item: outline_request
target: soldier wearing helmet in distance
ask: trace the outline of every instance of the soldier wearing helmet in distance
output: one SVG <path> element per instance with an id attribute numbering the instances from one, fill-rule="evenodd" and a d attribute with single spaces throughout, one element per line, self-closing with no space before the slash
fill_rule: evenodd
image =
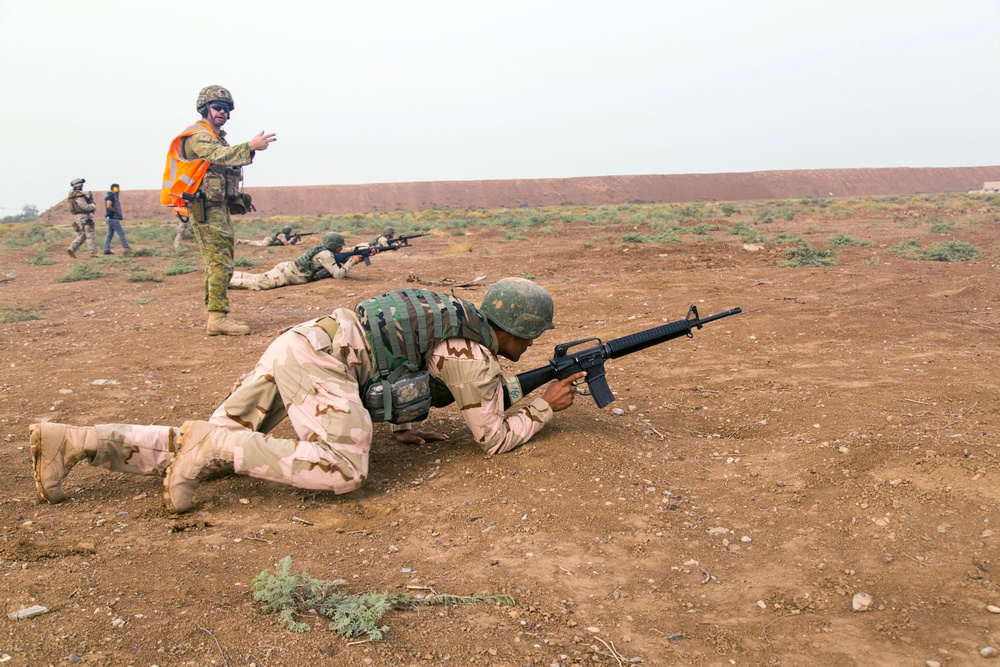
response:
<path id="1" fill-rule="evenodd" d="M 337 308 L 330 314 L 293 327 L 274 340 L 257 363 L 207 421 L 187 421 L 178 429 L 166 426 L 107 425 L 76 427 L 50 423 L 32 424 L 30 437 L 37 490 L 47 502 L 58 502 L 68 496 L 60 484 L 73 465 L 82 459 L 115 471 L 164 475 L 164 497 L 168 510 L 181 513 L 191 507 L 195 491 L 207 472 L 221 467 L 242 474 L 303 488 L 345 493 L 358 489 L 367 479 L 374 421 L 390 421 L 397 442 L 420 445 L 449 438 L 446 434 L 416 429 L 431 408 L 455 402 L 474 439 L 488 455 L 510 451 L 525 443 L 574 400 L 572 383 L 583 378 L 584 372 L 551 383 L 541 395 L 506 417 L 500 356 L 516 362 L 536 338 L 553 326 L 553 303 L 548 291 L 530 280 L 509 277 L 491 285 L 479 307 L 451 295 L 419 289 L 402 289 L 365 300 L 352 309 Z M 281 438 L 268 435 L 287 416 L 296 437 Z"/>
<path id="2" fill-rule="evenodd" d="M 168 153 L 161 192 L 161 204 L 172 206 L 181 220 L 189 218 L 205 265 L 204 297 L 208 312 L 207 334 L 212 335 L 243 335 L 249 333 L 248 324 L 227 318 L 230 308 L 227 293 L 228 285 L 233 273 L 235 237 L 230 213 L 247 213 L 251 208 L 248 195 L 240 191 L 242 167 L 251 163 L 256 152 L 266 150 L 276 139 L 275 133 L 266 134 L 262 131 L 247 142 L 230 147 L 223 128 L 235 107 L 233 97 L 226 88 L 212 84 L 200 90 L 195 107 L 202 118 L 174 138 Z"/>
<path id="3" fill-rule="evenodd" d="M 266 290 L 291 285 L 299 285 L 328 277 L 340 279 L 345 277 L 352 268 L 362 261 L 362 257 L 355 255 L 347 258 L 342 262 L 337 261 L 336 255 L 342 251 L 345 243 L 343 235 L 336 232 L 327 232 L 323 237 L 321 244 L 314 246 L 294 260 L 282 262 L 267 272 L 259 274 L 235 271 L 228 286 L 233 289 Z"/>

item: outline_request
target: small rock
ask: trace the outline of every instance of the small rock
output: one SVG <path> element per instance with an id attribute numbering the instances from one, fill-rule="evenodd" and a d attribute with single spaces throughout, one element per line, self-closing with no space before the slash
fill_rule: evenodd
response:
<path id="1" fill-rule="evenodd" d="M 114 618 L 112 621 L 112 626 L 116 628 L 123 628 L 126 623 L 124 619 L 120 618 Z"/>
<path id="2" fill-rule="evenodd" d="M 74 653 L 69 655 L 67 659 L 71 663 L 80 663 L 82 660 L 80 656 Z"/>
<path id="3" fill-rule="evenodd" d="M 985 608 L 991 613 L 998 614 L 1000 614 L 1000 607 L 993 605 L 989 605 Z"/>
<path id="4" fill-rule="evenodd" d="M 852 606 L 854 611 L 859 612 L 867 611 L 873 603 L 872 597 L 868 594 L 863 592 L 859 592 L 853 596 Z"/>
<path id="5" fill-rule="evenodd" d="M 767 607 L 766 603 L 762 600 L 758 600 L 756 603 L 757 606 L 762 609 L 766 609 Z"/>
<path id="6" fill-rule="evenodd" d="M 932 660 L 929 660 L 925 661 L 925 667 L 941 667 L 941 663 Z"/>
<path id="7" fill-rule="evenodd" d="M 986 646 L 980 650 L 980 655 L 985 658 L 992 658 L 997 656 L 1000 652 L 995 648 L 991 646 Z"/>
<path id="8" fill-rule="evenodd" d="M 35 605 L 30 607 L 24 608 L 8 614 L 8 618 L 15 620 L 20 620 L 32 617 L 49 612 L 48 608 L 40 605 Z"/>
<path id="9" fill-rule="evenodd" d="M 614 408 L 612 411 L 613 414 L 617 416 L 622 416 L 626 413 L 623 409 L 619 408 Z"/>
<path id="10" fill-rule="evenodd" d="M 249 505 L 251 501 L 247 498 L 240 498 L 239 500 L 240 504 L 245 505 Z"/>
<path id="11" fill-rule="evenodd" d="M 598 634 L 601 632 L 600 628 L 599 628 L 595 626 L 588 626 L 587 631 L 593 634 Z"/>

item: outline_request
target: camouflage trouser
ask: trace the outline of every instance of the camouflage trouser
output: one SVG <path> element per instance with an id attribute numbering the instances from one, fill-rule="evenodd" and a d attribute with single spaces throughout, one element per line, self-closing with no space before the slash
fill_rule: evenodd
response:
<path id="1" fill-rule="evenodd" d="M 185 222 L 179 218 L 178 219 L 176 227 L 176 232 L 174 240 L 174 246 L 175 250 L 180 248 L 183 237 L 192 238 L 194 237 L 191 221 L 189 220 Z"/>
<path id="2" fill-rule="evenodd" d="M 229 284 L 229 288 L 256 290 L 264 290 L 276 288 L 288 285 L 298 285 L 310 282 L 310 276 L 302 274 L 295 266 L 294 261 L 288 261 L 280 263 L 266 273 L 259 274 L 235 271 Z"/>
<path id="3" fill-rule="evenodd" d="M 304 488 L 346 493 L 359 488 L 367 478 L 372 431 L 371 417 L 361 403 L 359 383 L 372 376 L 374 363 L 360 324 L 351 310 L 339 309 L 330 316 L 302 324 L 282 334 L 270 345 L 256 365 L 210 418 L 211 423 L 231 430 L 230 440 L 234 445 L 234 472 Z M 163 426 L 113 425 L 97 425 L 99 445 L 91 464 L 119 472 L 142 474 L 162 474 L 174 456 L 179 429 Z M 299 440 L 275 438 L 265 435 L 279 424 L 288 416 Z"/>
<path id="4" fill-rule="evenodd" d="M 68 249 L 74 252 L 87 241 L 89 251 L 93 254 L 97 254 L 96 235 L 95 224 L 93 218 L 88 214 L 79 214 L 72 228 L 77 232 L 77 236 Z"/>
<path id="5" fill-rule="evenodd" d="M 205 208 L 206 221 L 202 223 L 195 223 L 193 227 L 200 252 L 205 263 L 204 296 L 208 311 L 228 313 L 230 309 L 227 290 L 234 268 L 234 229 L 226 205 L 210 205 L 206 203 Z"/>
<path id="6" fill-rule="evenodd" d="M 339 309 L 331 316 L 297 326 L 278 337 L 265 352 L 254 369 L 214 413 L 209 422 L 238 431 L 232 435 L 235 446 L 234 469 L 238 473 L 304 488 L 346 493 L 358 489 L 367 478 L 372 431 L 371 417 L 361 403 L 359 382 L 364 383 L 373 374 L 373 360 L 361 327 L 352 311 Z M 265 435 L 287 416 L 299 439 L 281 439 Z"/>
<path id="7" fill-rule="evenodd" d="M 148 425 L 105 424 L 96 426 L 98 438 L 97 453 L 91 461 L 91 465 L 102 467 L 115 472 L 150 475 L 162 475 L 173 458 L 175 451 L 175 438 L 180 429 L 164 426 Z"/>

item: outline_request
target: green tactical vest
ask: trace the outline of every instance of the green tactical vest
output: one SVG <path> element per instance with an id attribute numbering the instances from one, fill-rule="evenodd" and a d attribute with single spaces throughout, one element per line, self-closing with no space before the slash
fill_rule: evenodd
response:
<path id="1" fill-rule="evenodd" d="M 427 355 L 438 343 L 449 338 L 463 338 L 483 345 L 494 351 L 495 343 L 493 333 L 487 320 L 472 303 L 453 296 L 422 289 L 402 289 L 363 301 L 355 309 L 372 350 L 378 374 L 371 382 L 382 382 L 385 397 L 390 396 L 389 385 L 406 373 L 415 373 L 427 369 Z M 431 383 L 432 406 L 439 407 L 450 404 L 453 398 L 444 383 L 432 378 Z M 386 405 L 387 420 L 391 415 L 391 406 Z"/>
<path id="2" fill-rule="evenodd" d="M 327 250 L 324 245 L 318 245 L 311 248 L 296 259 L 294 261 L 294 265 L 301 273 L 311 275 L 315 271 L 312 263 L 313 258 L 322 251 Z"/>

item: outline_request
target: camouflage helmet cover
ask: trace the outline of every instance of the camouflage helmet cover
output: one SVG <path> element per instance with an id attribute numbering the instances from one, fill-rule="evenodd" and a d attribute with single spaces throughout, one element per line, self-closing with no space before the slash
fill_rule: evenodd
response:
<path id="1" fill-rule="evenodd" d="M 385 236 L 393 235 L 397 232 L 396 231 L 393 227 L 389 226 L 385 227 L 382 234 Z"/>
<path id="2" fill-rule="evenodd" d="M 325 248 L 332 251 L 337 247 L 341 247 L 345 244 L 345 240 L 342 234 L 334 232 L 329 232 L 324 234 L 322 244 Z"/>
<path id="3" fill-rule="evenodd" d="M 282 228 L 281 227 L 280 233 L 286 235 L 291 235 L 292 231 L 292 227 L 290 226 L 286 226 Z"/>
<path id="4" fill-rule="evenodd" d="M 81 178 L 73 179 L 70 183 L 72 187 L 77 187 L 75 186 L 81 185 L 81 186 L 85 183 L 85 179 Z"/>
<path id="5" fill-rule="evenodd" d="M 555 328 L 552 322 L 554 311 L 553 301 L 549 293 L 541 286 L 529 280 L 521 278 L 505 278 L 493 284 L 486 292 L 480 310 L 491 322 L 506 332 L 523 339 L 534 340 L 547 330 Z"/>
<path id="6" fill-rule="evenodd" d="M 203 88 L 199 93 L 196 103 L 196 110 L 201 113 L 202 108 L 212 102 L 223 102 L 229 105 L 231 109 L 235 108 L 234 102 L 231 94 L 226 88 L 216 85 L 211 85 Z"/>

